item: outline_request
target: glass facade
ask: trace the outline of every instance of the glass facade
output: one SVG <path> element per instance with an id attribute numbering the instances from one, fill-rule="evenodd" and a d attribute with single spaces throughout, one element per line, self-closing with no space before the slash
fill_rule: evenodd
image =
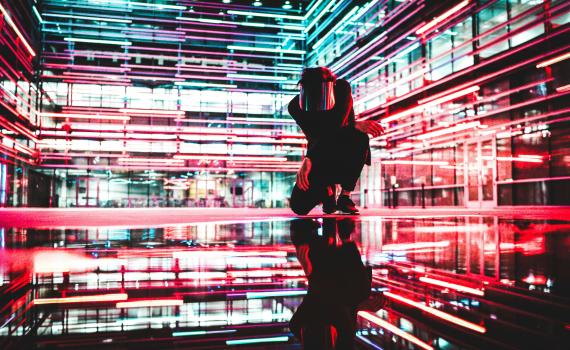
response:
<path id="1" fill-rule="evenodd" d="M 373 166 L 364 172 L 360 192 L 368 206 L 443 206 L 564 205 L 570 204 L 568 197 L 559 193 L 568 193 L 569 179 L 566 174 L 569 164 L 561 160 L 569 157 L 564 145 L 568 128 L 567 120 L 568 106 L 568 48 L 561 44 L 567 39 L 568 3 L 552 1 L 514 1 L 500 0 L 459 3 L 456 8 L 442 5 L 439 9 L 427 7 L 423 11 L 433 11 L 435 22 L 418 27 L 412 20 L 395 34 L 393 28 L 380 22 L 375 37 L 385 37 L 376 43 L 345 48 L 346 54 L 363 53 L 366 58 L 344 63 L 337 71 L 352 82 L 357 112 L 361 118 L 378 120 L 384 123 L 387 133 L 373 140 L 374 149 Z M 414 9 L 405 8 L 410 2 L 401 2 L 392 10 L 396 20 L 403 12 L 412 14 Z M 386 11 L 383 21 L 390 22 L 391 12 Z M 330 61 L 337 62 L 343 59 L 337 56 Z"/>

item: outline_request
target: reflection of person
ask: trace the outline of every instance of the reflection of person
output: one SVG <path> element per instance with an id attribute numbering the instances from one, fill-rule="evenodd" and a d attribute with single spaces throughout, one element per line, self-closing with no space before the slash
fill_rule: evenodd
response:
<path id="1" fill-rule="evenodd" d="M 301 91 L 289 104 L 288 110 L 308 139 L 308 150 L 297 176 L 297 180 L 291 196 L 291 208 L 296 214 L 305 215 L 319 203 L 323 203 L 323 211 L 328 214 L 336 212 L 343 214 L 358 214 L 358 210 L 349 195 L 354 189 L 364 164 L 370 164 L 369 134 L 375 137 L 383 133 L 382 127 L 375 121 L 355 121 L 350 84 L 344 79 L 337 79 L 329 69 L 324 67 L 305 68 L 300 81 Z M 335 184 L 340 184 L 343 190 L 335 201 Z"/>
<path id="2" fill-rule="evenodd" d="M 318 235 L 319 224 L 315 221 L 310 219 L 296 219 L 291 224 L 291 237 L 296 249 L 298 258 L 308 278 L 309 286 L 307 294 L 290 321 L 291 331 L 302 341 L 304 349 L 354 349 L 357 309 L 369 300 L 371 285 L 371 271 L 363 265 L 359 251 L 351 236 L 355 226 L 354 221 L 350 219 L 338 220 L 331 218 L 324 219 L 322 236 Z"/>

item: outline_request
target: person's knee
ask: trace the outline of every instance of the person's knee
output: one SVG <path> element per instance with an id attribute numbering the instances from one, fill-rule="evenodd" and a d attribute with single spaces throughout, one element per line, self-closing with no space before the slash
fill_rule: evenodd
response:
<path id="1" fill-rule="evenodd" d="M 292 201 L 290 208 L 291 206 L 291 210 L 297 215 L 307 215 L 310 211 L 313 208 L 308 208 L 305 206 L 296 204 L 293 202 Z"/>
<path id="2" fill-rule="evenodd" d="M 309 204 L 310 198 L 304 195 L 299 188 L 295 185 L 291 195 L 290 203 L 290 207 L 293 212 L 298 215 L 305 215 L 309 213 L 312 208 Z"/>

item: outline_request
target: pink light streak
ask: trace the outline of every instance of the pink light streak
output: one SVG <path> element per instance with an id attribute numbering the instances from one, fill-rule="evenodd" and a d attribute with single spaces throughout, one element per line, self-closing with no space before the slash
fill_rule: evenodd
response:
<path id="1" fill-rule="evenodd" d="M 395 114 L 387 116 L 388 117 L 382 119 L 383 122 L 390 122 L 415 113 L 422 111 L 427 108 L 433 106 L 459 98 L 474 92 L 479 91 L 480 87 L 478 86 L 472 86 L 441 97 L 437 97 L 450 92 L 445 92 L 441 94 L 436 95 L 429 99 L 418 100 L 419 105 Z"/>
<path id="2" fill-rule="evenodd" d="M 35 51 L 32 48 L 18 28 L 12 19 L 9 15 L 6 9 L 0 4 L 0 10 L 4 16 L 6 20 L 10 26 L 14 31 L 20 39 L 21 41 L 32 57 L 35 57 L 36 55 Z"/>
<path id="3" fill-rule="evenodd" d="M 183 300 L 179 299 L 146 299 L 144 300 L 139 300 L 120 302 L 116 304 L 116 308 L 132 308 L 153 307 L 177 306 L 183 305 Z"/>
<path id="4" fill-rule="evenodd" d="M 189 160 L 213 160 L 228 161 L 255 162 L 259 161 L 274 162 L 286 162 L 288 158 L 284 157 L 266 157 L 244 156 L 235 156 L 213 155 L 174 155 L 173 157 L 174 159 Z"/>
<path id="5" fill-rule="evenodd" d="M 141 114 L 148 115 L 148 114 L 152 115 L 156 114 L 167 115 L 184 115 L 185 113 L 184 111 L 174 110 L 170 110 L 148 109 L 137 109 L 125 108 L 121 108 L 118 112 L 133 114 Z"/>
<path id="6" fill-rule="evenodd" d="M 451 283 L 432 278 L 428 277 L 420 277 L 419 280 L 425 283 L 440 286 L 440 287 L 452 289 L 461 292 L 472 294 L 479 296 L 484 296 L 484 291 L 480 289 L 473 288 L 458 284 L 454 283 Z"/>
<path id="7" fill-rule="evenodd" d="M 429 165 L 444 166 L 449 165 L 449 162 L 445 161 L 433 161 L 411 160 L 384 160 L 383 159 L 382 164 L 389 165 Z"/>
<path id="8" fill-rule="evenodd" d="M 421 35 L 423 34 L 445 20 L 450 17 L 469 4 L 469 0 L 465 0 L 450 9 L 439 16 L 436 17 L 431 21 L 419 28 L 416 32 L 417 35 Z"/>
<path id="9" fill-rule="evenodd" d="M 96 302 L 107 302 L 127 300 L 129 296 L 125 293 L 120 293 L 116 294 L 107 294 L 84 296 L 63 297 L 59 298 L 51 298 L 33 299 L 33 305 L 63 304 L 83 303 Z"/>
<path id="10" fill-rule="evenodd" d="M 568 52 L 563 54 L 547 60 L 541 62 L 536 65 L 536 68 L 543 68 L 562 61 L 570 58 L 570 52 Z"/>
<path id="11" fill-rule="evenodd" d="M 568 85 L 561 86 L 556 89 L 557 92 L 565 92 L 570 91 L 570 84 L 566 84 Z"/>
<path id="12" fill-rule="evenodd" d="M 392 324 L 369 312 L 365 311 L 359 311 L 357 315 L 371 322 L 406 340 L 423 349 L 428 350 L 433 350 L 434 348 L 428 344 L 424 342 L 418 338 L 400 329 Z"/>
<path id="13" fill-rule="evenodd" d="M 428 306 L 418 302 L 390 292 L 384 292 L 384 295 L 392 299 L 416 308 L 428 313 L 441 319 L 455 324 L 462 327 L 467 328 L 480 333 L 486 333 L 486 328 L 482 326 L 473 323 L 452 315 Z"/>
<path id="14" fill-rule="evenodd" d="M 117 116 L 109 115 L 87 114 L 76 114 L 58 113 L 54 113 L 42 112 L 40 116 L 46 117 L 59 118 L 82 119 L 110 120 L 129 121 L 131 118 L 128 116 Z"/>

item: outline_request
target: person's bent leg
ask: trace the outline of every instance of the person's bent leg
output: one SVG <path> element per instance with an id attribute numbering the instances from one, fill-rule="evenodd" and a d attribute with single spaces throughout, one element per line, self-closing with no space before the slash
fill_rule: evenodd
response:
<path id="1" fill-rule="evenodd" d="M 339 153 L 340 164 L 338 171 L 339 180 L 343 191 L 349 192 L 353 191 L 360 176 L 368 156 L 369 148 L 369 139 L 368 135 L 356 129 L 346 128 L 341 135 L 341 143 Z"/>
<path id="2" fill-rule="evenodd" d="M 354 128 L 344 128 L 337 136 L 338 141 L 334 151 L 337 156 L 337 161 L 333 172 L 336 177 L 336 182 L 341 184 L 342 190 L 337 200 L 337 204 L 338 214 L 358 215 L 359 211 L 355 204 L 350 197 L 351 193 L 354 189 L 359 178 L 363 167 L 369 155 L 369 140 L 368 135 Z"/>
<path id="3" fill-rule="evenodd" d="M 290 205 L 293 212 L 298 215 L 307 215 L 314 207 L 323 202 L 327 196 L 327 188 L 329 183 L 328 179 L 330 171 L 330 161 L 326 158 L 324 154 L 320 154 L 312 158 L 312 168 L 309 174 L 309 188 L 306 192 L 300 189 L 296 183 L 291 194 Z"/>
<path id="4" fill-rule="evenodd" d="M 295 184 L 291 195 L 290 202 L 290 206 L 293 212 L 298 215 L 305 215 L 309 213 L 315 206 L 322 202 L 322 189 L 320 190 L 315 186 L 310 186 L 306 192 L 302 190 Z"/>

